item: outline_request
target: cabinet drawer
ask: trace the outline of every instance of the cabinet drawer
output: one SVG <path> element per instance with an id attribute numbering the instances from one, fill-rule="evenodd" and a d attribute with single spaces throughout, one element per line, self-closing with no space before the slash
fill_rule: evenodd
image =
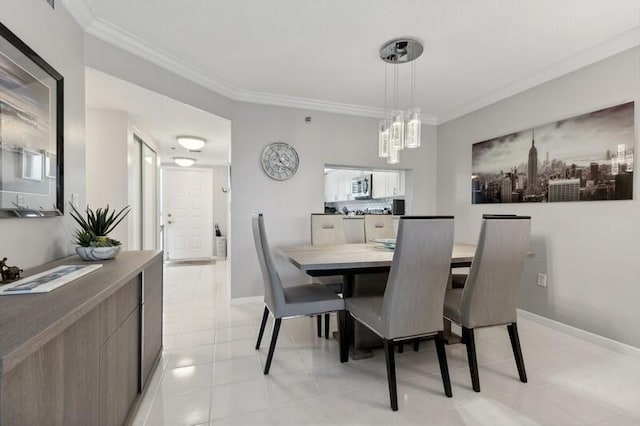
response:
<path id="1" fill-rule="evenodd" d="M 100 377 L 100 426 L 118 426 L 124 424 L 138 395 L 139 363 L 139 311 L 136 307 L 122 324 L 100 349 L 99 373 Z"/>
<path id="2" fill-rule="evenodd" d="M 140 274 L 131 280 L 101 304 L 100 305 L 100 346 L 104 343 L 126 319 L 130 315 L 133 310 L 137 308 L 140 302 Z"/>

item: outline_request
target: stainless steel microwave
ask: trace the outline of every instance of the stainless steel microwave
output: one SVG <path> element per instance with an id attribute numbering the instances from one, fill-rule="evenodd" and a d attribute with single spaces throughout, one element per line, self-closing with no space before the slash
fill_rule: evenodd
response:
<path id="1" fill-rule="evenodd" d="M 352 196 L 356 199 L 372 199 L 372 194 L 373 174 L 366 174 L 352 179 Z"/>

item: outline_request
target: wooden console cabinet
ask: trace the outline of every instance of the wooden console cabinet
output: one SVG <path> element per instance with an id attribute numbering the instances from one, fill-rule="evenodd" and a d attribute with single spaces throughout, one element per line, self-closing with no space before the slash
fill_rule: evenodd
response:
<path id="1" fill-rule="evenodd" d="M 0 426 L 24 425 L 122 425 L 127 423 L 158 362 L 162 347 L 162 253 L 153 251 L 121 252 L 116 259 L 102 262 L 103 268 L 49 293 L 0 297 Z M 25 276 L 65 264 L 76 264 L 84 262 L 75 256 L 28 271 Z"/>

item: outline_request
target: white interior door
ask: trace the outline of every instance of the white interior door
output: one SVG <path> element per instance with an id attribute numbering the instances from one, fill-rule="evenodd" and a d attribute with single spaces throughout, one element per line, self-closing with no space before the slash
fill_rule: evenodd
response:
<path id="1" fill-rule="evenodd" d="M 165 168 L 163 174 L 164 215 L 166 250 L 166 259 L 173 260 L 213 259 L 213 171 L 209 169 L 187 169 Z"/>

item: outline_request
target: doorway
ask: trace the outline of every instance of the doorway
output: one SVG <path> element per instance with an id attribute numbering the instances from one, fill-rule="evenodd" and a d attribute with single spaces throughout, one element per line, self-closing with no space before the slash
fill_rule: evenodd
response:
<path id="1" fill-rule="evenodd" d="M 162 167 L 162 183 L 165 255 L 165 260 L 170 261 L 203 260 L 213 260 L 213 237 L 214 233 L 213 216 L 213 170 L 209 169 Z"/>

